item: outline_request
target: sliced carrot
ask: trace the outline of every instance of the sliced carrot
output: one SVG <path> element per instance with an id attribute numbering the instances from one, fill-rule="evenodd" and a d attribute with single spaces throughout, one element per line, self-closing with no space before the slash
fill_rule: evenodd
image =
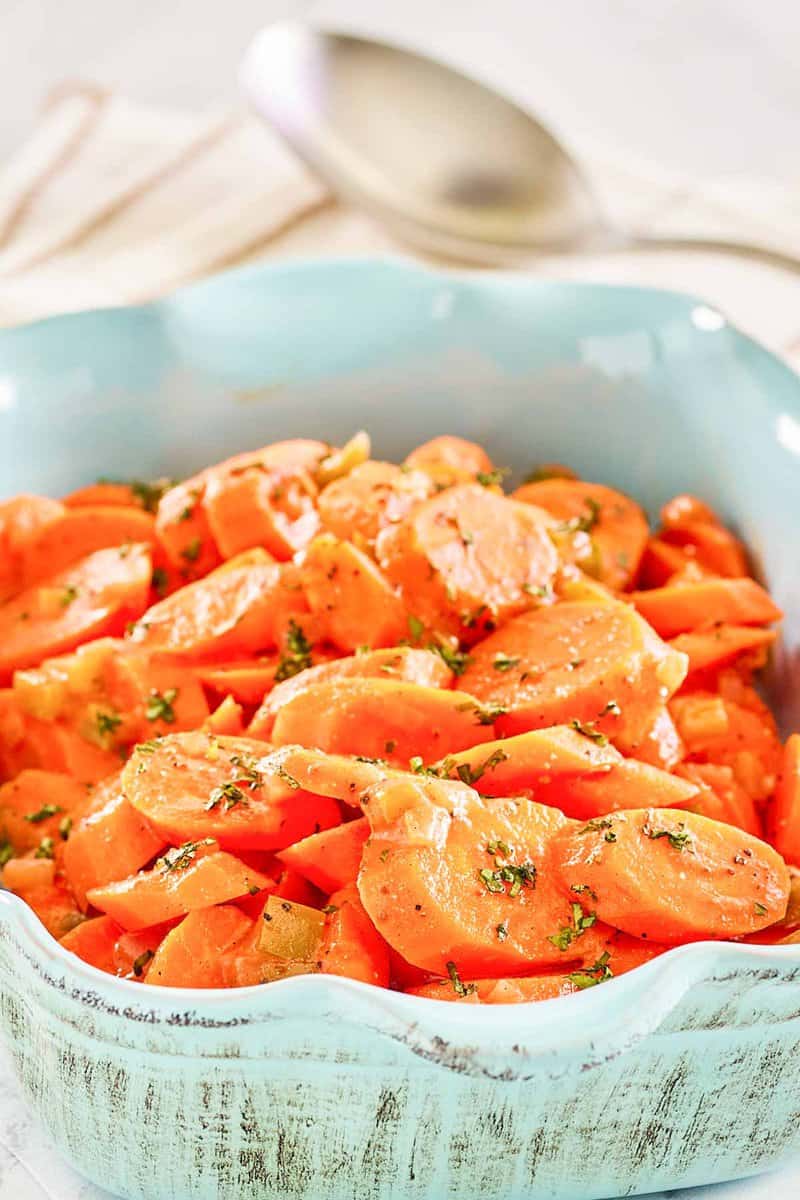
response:
<path id="1" fill-rule="evenodd" d="M 787 740 L 783 751 L 780 771 L 774 795 L 767 810 L 770 837 L 777 850 L 791 863 L 800 865 L 800 735 L 792 734 Z"/>
<path id="2" fill-rule="evenodd" d="M 388 988 L 390 975 L 389 947 L 376 929 L 363 906 L 355 881 L 330 896 L 327 908 L 328 913 L 319 950 L 320 968 L 323 974 L 337 975 Z"/>
<path id="3" fill-rule="evenodd" d="M 476 443 L 451 435 L 442 435 L 429 440 L 412 451 L 405 460 L 405 467 L 425 471 L 441 487 L 473 479 L 480 475 L 490 475 L 494 470 L 492 462 L 485 450 Z"/>
<path id="4" fill-rule="evenodd" d="M 663 705 L 664 699 L 678 688 L 685 675 L 686 659 L 661 641 L 629 605 L 563 601 L 516 617 L 473 649 L 471 663 L 461 677 L 461 685 L 485 704 L 505 710 L 498 715 L 496 729 L 504 736 L 558 724 L 577 722 L 589 737 L 607 736 L 624 748 L 642 738 Z"/>
<path id="5" fill-rule="evenodd" d="M 9 859 L 2 868 L 2 879 L 4 887 L 17 894 L 24 894 L 35 889 L 41 889 L 52 887 L 55 881 L 55 863 L 52 858 L 29 856 Z"/>
<path id="6" fill-rule="evenodd" d="M 375 547 L 378 560 L 391 582 L 397 586 L 407 607 L 421 628 L 450 633 L 472 642 L 513 615 L 528 609 L 550 590 L 558 564 L 558 556 L 548 533 L 548 516 L 478 485 L 461 485 L 445 491 L 416 507 L 404 521 L 382 532 Z"/>
<path id="7" fill-rule="evenodd" d="M 625 742 L 624 747 L 626 753 L 642 762 L 667 770 L 673 769 L 685 756 L 685 747 L 668 707 L 665 703 L 655 710 L 654 715 L 644 728 Z"/>
<path id="8" fill-rule="evenodd" d="M 132 634 L 136 643 L 152 650 L 189 659 L 223 658 L 238 654 L 269 649 L 276 646 L 285 626 L 287 613 L 299 614 L 307 609 L 302 596 L 278 564 L 265 564 L 218 571 L 181 589 L 148 609 Z"/>
<path id="9" fill-rule="evenodd" d="M 369 835 L 368 822 L 363 818 L 344 823 L 331 829 L 314 834 L 291 845 L 277 855 L 280 860 L 307 878 L 324 893 L 329 894 L 347 886 L 355 881 L 361 861 L 363 845 Z"/>
<path id="10" fill-rule="evenodd" d="M 193 671 L 171 660 L 127 642 L 105 662 L 104 675 L 105 691 L 112 719 L 121 718 L 120 724 L 112 733 L 111 741 L 126 744 L 168 732 L 196 728 L 209 717 L 209 707 L 200 684 Z M 90 712 L 95 718 L 95 730 L 99 714 Z"/>
<path id="11" fill-rule="evenodd" d="M 718 516 L 709 505 L 697 497 L 690 494 L 679 494 L 662 506 L 660 514 L 662 524 L 668 529 L 683 528 L 687 522 L 692 523 L 698 522 L 718 527 L 720 523 Z"/>
<path id="12" fill-rule="evenodd" d="M 695 672 L 716 669 L 745 655 L 751 656 L 755 651 L 763 653 L 777 638 L 776 631 L 753 626 L 727 624 L 720 622 L 713 627 L 680 634 L 670 640 L 671 646 L 688 656 L 690 674 Z"/>
<path id="13" fill-rule="evenodd" d="M 319 528 L 319 519 L 315 505 L 317 489 L 311 476 L 304 468 L 288 466 L 268 468 L 260 464 L 256 466 L 217 471 L 208 479 L 202 501 L 214 541 L 225 559 L 251 547 L 262 546 L 279 560 L 286 560 L 307 545 Z"/>
<path id="14" fill-rule="evenodd" d="M 699 793 L 685 801 L 677 801 L 674 806 L 698 813 L 703 816 L 735 826 L 757 837 L 762 837 L 764 832 L 760 815 L 752 798 L 737 781 L 732 770 L 729 766 L 688 762 L 676 767 L 676 774 L 700 788 Z"/>
<path id="15" fill-rule="evenodd" d="M 48 579 L 100 549 L 116 547 L 122 555 L 130 543 L 151 544 L 155 539 L 154 517 L 136 507 L 91 506 L 74 509 L 65 509 L 61 517 L 48 523 L 39 533 L 25 544 L 21 558 L 22 586 L 26 588 Z"/>
<path id="16" fill-rule="evenodd" d="M 114 778 L 99 785 L 95 792 L 93 811 L 73 826 L 63 851 L 63 866 L 67 881 L 81 909 L 86 909 L 88 890 L 128 876 L 149 862 L 165 848 L 166 840 L 127 801 L 121 791 L 118 779 Z"/>
<path id="17" fill-rule="evenodd" d="M 65 511 L 62 504 L 49 498 L 26 494 L 22 494 L 0 503 L 0 604 L 23 587 L 23 561 L 26 548 L 51 525 L 59 521 Z"/>
<path id="18" fill-rule="evenodd" d="M 402 521 L 420 503 L 432 494 L 434 485 L 429 475 L 422 471 L 402 468 L 391 463 L 368 461 L 357 466 L 343 477 L 335 480 L 321 491 L 318 502 L 319 514 L 324 527 L 339 538 L 351 540 L 358 545 L 371 546 L 382 529 Z"/>
<path id="19" fill-rule="evenodd" d="M 4 887 L 20 896 L 33 911 L 47 929 L 56 939 L 60 939 L 83 920 L 83 916 L 76 909 L 73 898 L 55 874 L 55 863 L 51 860 L 44 860 L 33 857 L 8 860 L 3 869 L 2 880 Z"/>
<path id="20" fill-rule="evenodd" d="M 147 974 L 148 983 L 170 987 L 210 988 L 224 986 L 220 958 L 232 950 L 252 928 L 252 921 L 233 905 L 221 905 L 192 911 L 163 938 L 150 963 Z"/>
<path id="21" fill-rule="evenodd" d="M 231 696 L 227 696 L 221 703 L 205 720 L 202 725 L 203 730 L 212 734 L 230 736 L 240 736 L 245 732 L 243 712 L 242 706 L 235 701 Z"/>
<path id="22" fill-rule="evenodd" d="M 551 514 L 558 521 L 553 530 L 561 554 L 567 561 L 574 562 L 615 590 L 624 590 L 636 576 L 648 539 L 648 522 L 641 508 L 625 495 L 604 485 L 566 479 L 549 479 L 524 485 L 514 493 L 515 499 L 535 505 Z"/>
<path id="23" fill-rule="evenodd" d="M 382 759 L 405 767 L 415 755 L 429 762 L 445 753 L 460 750 L 489 740 L 492 736 L 493 711 L 485 709 L 471 696 L 463 692 L 437 689 L 389 679 L 351 677 L 313 685 L 287 702 L 278 711 L 271 737 L 276 746 L 295 744 L 315 747 L 332 753 L 353 754 Z"/>
<path id="24" fill-rule="evenodd" d="M 338 805 L 330 799 L 305 792 L 287 772 L 271 771 L 262 744 L 247 738 L 218 737 L 200 731 L 171 735 L 136 747 L 123 771 L 123 789 L 130 803 L 156 829 L 176 842 L 214 837 L 224 849 L 270 850 L 283 848 L 315 832 L 337 825 L 341 819 Z"/>
<path id="25" fill-rule="evenodd" d="M 407 778 L 407 773 L 390 767 L 383 760 L 326 753 L 321 750 L 294 745 L 287 745 L 265 753 L 262 761 L 266 772 L 283 776 L 288 775 L 307 791 L 341 801 L 353 807 L 360 805 L 362 795 L 371 787 L 389 777 Z"/>
<path id="26" fill-rule="evenodd" d="M 645 589 L 662 587 L 685 568 L 689 560 L 683 550 L 676 546 L 669 544 L 660 537 L 651 537 L 648 541 L 641 560 L 638 579 L 639 587 Z"/>
<path id="27" fill-rule="evenodd" d="M 676 697 L 671 702 L 671 710 L 686 747 L 687 757 L 692 761 L 730 766 L 739 784 L 759 803 L 772 794 L 780 767 L 781 748 L 774 719 L 769 711 L 752 690 L 749 706 L 714 694 L 699 691 Z"/>
<path id="28" fill-rule="evenodd" d="M 148 546 L 133 543 L 122 553 L 116 549 L 99 550 L 51 578 L 48 583 L 27 589 L 0 607 L 0 681 L 9 678 L 14 669 L 35 665 L 46 657 L 63 653 L 92 638 L 121 633 L 127 622 L 140 616 L 146 603 L 151 573 L 151 561 Z"/>
<path id="29" fill-rule="evenodd" d="M 170 851 L 157 862 L 153 870 L 140 872 L 125 879 L 90 889 L 87 899 L 91 905 L 110 916 L 126 929 L 134 930 L 157 924 L 189 912 L 226 902 L 247 894 L 252 887 L 260 888 L 268 885 L 268 881 L 232 855 L 218 849 L 215 841 L 187 843 Z"/>
<path id="30" fill-rule="evenodd" d="M 696 582 L 664 587 L 633 593 L 632 599 L 638 611 L 662 637 L 669 638 L 706 627 L 715 621 L 743 625 L 764 624 L 779 620 L 782 614 L 767 592 L 753 580 L 748 578 L 725 579 L 721 578 L 710 578 Z"/>
<path id="31" fill-rule="evenodd" d="M 44 842 L 57 843 L 68 836 L 73 821 L 77 820 L 87 801 L 86 786 L 67 775 L 38 769 L 27 769 L 19 773 L 16 778 L 0 787 L 0 838 L 12 846 L 17 853 L 34 850 Z"/>
<path id="32" fill-rule="evenodd" d="M 122 932 L 122 927 L 106 915 L 83 921 L 61 938 L 61 945 L 92 966 L 111 974 L 116 974 L 115 948 L 118 939 Z"/>
<path id="33" fill-rule="evenodd" d="M 431 651 L 404 646 L 372 650 L 312 666 L 278 683 L 266 697 L 252 720 L 249 731 L 251 736 L 269 738 L 278 712 L 291 700 L 316 684 L 331 682 L 338 679 L 357 677 L 401 680 L 427 687 L 448 688 L 452 682 L 453 674 L 440 655 Z"/>
<path id="34" fill-rule="evenodd" d="M 273 686 L 275 675 L 279 668 L 280 657 L 276 652 L 263 657 L 235 659 L 227 662 L 202 665 L 195 668 L 197 677 L 206 688 L 220 696 L 230 696 L 240 704 L 251 706 L 259 704 Z"/>
<path id="35" fill-rule="evenodd" d="M 428 779 L 415 782 L 389 780 L 373 788 L 362 802 L 373 832 L 365 846 L 357 885 L 365 907 L 380 933 L 409 963 L 440 975 L 447 975 L 451 963 L 464 979 L 471 976 L 512 974 L 564 961 L 596 960 L 600 935 L 591 906 L 584 907 L 576 895 L 567 900 L 551 878 L 547 862 L 550 843 L 569 824 L 559 811 L 527 800 L 483 799 L 463 785 Z"/>
<path id="36" fill-rule="evenodd" d="M 738 937 L 764 927 L 784 916 L 789 894 L 789 873 L 781 857 L 767 844 L 738 829 L 689 812 L 645 809 L 622 812 L 562 831 L 552 843 L 550 860 L 566 894 L 585 887 L 597 899 L 592 901 L 599 919 L 632 935 L 669 943 L 708 937 Z"/>
<path id="37" fill-rule="evenodd" d="M 101 748 L 91 743 L 63 721 L 45 722 L 26 716 L 24 740 L 18 751 L 24 759 L 24 765 L 69 775 L 83 784 L 93 784 L 118 771 L 120 763 L 118 754 Z"/>
<path id="38" fill-rule="evenodd" d="M 76 489 L 63 497 L 61 503 L 69 508 L 82 507 L 119 507 L 123 508 L 138 507 L 150 512 L 156 507 L 159 491 L 157 484 L 152 489 L 155 504 L 145 503 L 144 489 L 151 493 L 151 484 L 143 484 L 137 489 L 136 485 L 123 482 L 103 481 Z"/>
<path id="39" fill-rule="evenodd" d="M 301 570 L 304 591 L 312 613 L 317 616 L 322 636 L 343 650 L 351 652 L 362 644 L 374 648 L 395 645 L 407 633 L 407 614 L 404 606 L 376 564 L 364 553 L 349 542 L 336 539 L 333 535 L 327 534 L 315 539 L 308 547 Z"/>
<path id="40" fill-rule="evenodd" d="M 159 541 L 168 561 L 181 575 L 182 579 L 196 579 L 206 574 L 220 563 L 221 557 L 213 537 L 208 519 L 201 503 L 204 486 L 193 478 L 170 488 L 161 498 L 156 515 L 156 530 Z"/>
<path id="41" fill-rule="evenodd" d="M 661 535 L 664 541 L 682 548 L 685 554 L 707 571 L 727 578 L 740 578 L 749 575 L 747 558 L 742 544 L 729 532 L 720 526 L 699 522 L 687 521 L 679 527 L 665 529 Z"/>
<path id="42" fill-rule="evenodd" d="M 181 918 L 177 917 L 162 923 L 136 930 L 120 930 L 114 949 L 114 974 L 132 981 L 142 982 L 146 980 L 149 968 L 156 951 L 165 937 Z"/>
<path id="43" fill-rule="evenodd" d="M 641 807 L 645 801 L 651 807 L 674 806 L 691 800 L 697 793 L 697 787 L 659 769 L 632 759 L 625 759 L 609 744 L 601 746 L 568 727 L 555 727 L 514 736 L 449 756 L 433 768 L 440 776 L 460 779 L 487 796 L 524 796 L 561 809 L 567 816 L 581 820 L 619 809 Z"/>

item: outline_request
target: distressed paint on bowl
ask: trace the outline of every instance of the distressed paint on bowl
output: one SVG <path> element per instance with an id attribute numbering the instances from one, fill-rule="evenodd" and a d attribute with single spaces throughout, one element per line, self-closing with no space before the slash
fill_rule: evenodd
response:
<path id="1" fill-rule="evenodd" d="M 507 1008 L 445 1005 L 328 977 L 290 979 L 266 988 L 209 993 L 147 988 L 105 976 L 62 951 L 18 898 L 0 894 L 0 1015 L 25 1091 L 55 1141 L 78 1169 L 115 1194 L 143 1200 L 352 1200 L 356 1197 L 585 1200 L 741 1177 L 800 1152 L 800 949 L 703 944 L 680 948 L 617 980 L 569 998 Z M 390 262 L 327 262 L 252 269 L 211 280 L 151 306 L 63 317 L 0 334 L 0 488 L 59 492 L 98 475 L 179 474 L 241 448 L 292 434 L 342 438 L 361 425 L 375 434 L 376 453 L 396 457 L 427 436 L 450 430 L 485 441 L 497 461 L 521 471 L 537 460 L 566 459 L 589 477 L 621 485 L 655 506 L 677 490 L 694 488 L 715 503 L 755 547 L 769 584 L 789 614 L 772 681 L 787 724 L 797 724 L 800 689 L 790 686 L 800 647 L 800 573 L 797 568 L 800 432 L 800 383 L 789 370 L 696 300 L 659 291 L 539 282 L 522 277 L 444 274 Z"/>

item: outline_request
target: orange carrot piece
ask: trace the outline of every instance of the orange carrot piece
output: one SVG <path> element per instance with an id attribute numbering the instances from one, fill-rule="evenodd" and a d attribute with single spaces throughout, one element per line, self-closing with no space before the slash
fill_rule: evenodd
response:
<path id="1" fill-rule="evenodd" d="M 150 544 L 155 541 L 154 517 L 137 507 L 90 506 L 64 510 L 60 518 L 50 522 L 34 537 L 25 544 L 21 558 L 22 586 L 26 588 L 47 580 L 98 550 L 105 548 L 118 548 L 118 552 L 124 555 L 130 543 Z"/>
<path id="2" fill-rule="evenodd" d="M 388 987 L 390 974 L 389 947 L 375 927 L 363 906 L 355 881 L 335 892 L 329 898 L 328 913 L 319 950 L 321 973 L 341 976 L 382 987 Z"/>
<path id="3" fill-rule="evenodd" d="M 319 832 L 297 842 L 280 852 L 277 857 L 283 862 L 306 878 L 324 893 L 328 894 L 338 891 L 355 881 L 361 861 L 363 845 L 369 835 L 368 821 L 363 818 L 344 823 L 331 829 Z"/>
<path id="4" fill-rule="evenodd" d="M 585 909 L 576 895 L 567 900 L 551 877 L 547 864 L 550 845 L 568 823 L 559 811 L 524 799 L 483 799 L 460 783 L 411 779 L 401 781 L 389 780 L 372 788 L 362 802 L 371 826 L 371 837 L 365 845 L 357 884 L 364 906 L 381 934 L 410 964 L 446 976 L 451 962 L 463 977 L 511 974 L 557 963 L 597 958 L 600 934 L 589 905 Z"/>
<path id="5" fill-rule="evenodd" d="M 200 843 L 189 842 L 168 852 L 151 871 L 143 871 L 124 879 L 90 889 L 87 899 L 91 905 L 110 916 L 126 929 L 135 930 L 158 924 L 186 913 L 226 902 L 247 894 L 252 887 L 260 888 L 268 886 L 269 880 L 247 867 L 231 854 L 219 850 L 214 841 Z"/>
<path id="6" fill-rule="evenodd" d="M 202 725 L 203 730 L 213 734 L 229 736 L 240 736 L 245 732 L 242 706 L 235 701 L 231 696 L 227 696 L 221 703 L 205 720 Z"/>
<path id="7" fill-rule="evenodd" d="M 321 492 L 317 502 L 322 526 L 339 538 L 353 541 L 356 545 L 372 546 L 383 528 L 400 522 L 420 503 L 432 494 L 434 485 L 428 474 L 418 470 L 404 470 L 395 464 L 373 461 L 367 461 L 357 466 L 346 475 L 330 483 Z"/>
<path id="8" fill-rule="evenodd" d="M 663 706 L 664 697 L 675 692 L 685 676 L 686 659 L 661 641 L 630 606 L 616 602 L 608 604 L 566 601 L 517 616 L 473 649 L 471 663 L 461 677 L 461 686 L 486 704 L 504 709 L 495 725 L 502 737 L 547 726 L 577 722 L 592 736 L 605 735 L 625 749 L 642 738 Z"/>
<path id="9" fill-rule="evenodd" d="M 317 664 L 302 671 L 278 683 L 266 697 L 252 720 L 249 731 L 251 736 L 269 738 L 278 712 L 293 699 L 314 685 L 352 677 L 374 678 L 404 681 L 426 687 L 449 688 L 453 679 L 452 672 L 439 655 L 431 651 L 404 646 L 373 650 Z"/>
<path id="10" fill-rule="evenodd" d="M 20 593 L 0 607 L 0 682 L 7 680 L 15 669 L 35 665 L 47 657 L 63 653 L 90 639 L 121 633 L 127 622 L 140 616 L 146 603 L 151 574 L 151 562 L 148 546 L 132 543 L 123 556 L 118 549 L 99 550 L 51 578 L 46 585 L 37 585 Z"/>
<path id="11" fill-rule="evenodd" d="M 382 759 L 405 767 L 414 755 L 430 762 L 445 753 L 460 750 L 489 740 L 492 736 L 493 711 L 485 709 L 471 696 L 463 692 L 424 687 L 411 683 L 380 678 L 367 679 L 352 677 L 314 685 L 287 702 L 278 711 L 271 737 L 276 746 L 295 744 L 311 746 L 333 753 L 353 754 Z"/>
<path id="12" fill-rule="evenodd" d="M 668 707 L 663 703 L 655 711 L 650 721 L 632 737 L 625 740 L 624 747 L 626 753 L 642 762 L 668 771 L 673 769 L 685 756 L 685 747 Z"/>
<path id="13" fill-rule="evenodd" d="M 63 505 L 53 499 L 27 494 L 22 494 L 0 503 L 0 604 L 23 587 L 23 560 L 26 547 L 51 525 L 59 520 L 65 511 Z"/>
<path id="14" fill-rule="evenodd" d="M 235 659 L 227 662 L 202 665 L 195 668 L 196 676 L 205 687 L 220 696 L 230 696 L 240 704 L 251 706 L 260 704 L 263 699 L 273 686 L 275 675 L 279 667 L 280 657 L 276 652 L 264 657 Z"/>
<path id="15" fill-rule="evenodd" d="M 223 557 L 227 559 L 251 547 L 262 546 L 279 561 L 286 561 L 306 546 L 320 526 L 315 504 L 317 489 L 312 478 L 304 468 L 282 467 L 266 469 L 261 466 L 217 473 L 207 482 L 203 503 L 213 537 Z"/>
<path id="16" fill-rule="evenodd" d="M 440 488 L 476 479 L 480 475 L 490 475 L 494 470 L 492 462 L 483 448 L 476 443 L 451 435 L 443 435 L 434 438 L 414 449 L 405 460 L 405 467 L 426 472 Z"/>
<path id="17" fill-rule="evenodd" d="M 222 569 L 181 589 L 148 609 L 133 631 L 134 642 L 151 650 L 191 659 L 221 658 L 268 649 L 277 645 L 285 625 L 287 613 L 301 614 L 307 607 L 291 581 L 277 563 Z"/>
<path id="18" fill-rule="evenodd" d="M 196 579 L 206 574 L 220 563 L 221 557 L 213 537 L 208 519 L 201 503 L 204 487 L 193 478 L 168 489 L 161 498 L 157 509 L 155 525 L 160 544 L 169 563 L 186 579 Z"/>
<path id="19" fill-rule="evenodd" d="M 783 751 L 780 771 L 774 795 L 767 810 L 770 839 L 786 860 L 796 865 L 800 863 L 800 735 L 792 734 L 787 740 Z"/>
<path id="20" fill-rule="evenodd" d="M 682 633 L 671 639 L 669 644 L 689 657 L 689 673 L 720 668 L 743 655 L 750 655 L 755 651 L 764 651 L 777 639 L 776 631 L 753 626 L 719 623 L 708 629 Z"/>
<path id="21" fill-rule="evenodd" d="M 749 575 L 748 561 L 743 546 L 732 534 L 722 527 L 702 522 L 687 521 L 679 527 L 665 529 L 660 535 L 666 543 L 681 547 L 687 556 L 705 570 L 717 575 L 730 578 L 740 578 Z"/>
<path id="22" fill-rule="evenodd" d="M 26 716 L 24 740 L 21 750 L 25 759 L 25 765 L 72 776 L 82 784 L 92 784 L 104 779 L 118 770 L 120 762 L 118 754 L 103 749 L 91 743 L 63 721 L 45 722 Z"/>
<path id="23" fill-rule="evenodd" d="M 21 895 L 33 890 L 53 887 L 55 880 L 55 864 L 53 860 L 30 855 L 25 857 L 11 858 L 2 867 L 2 883 L 8 890 Z"/>
<path id="24" fill-rule="evenodd" d="M 660 514 L 662 525 L 668 529 L 683 528 L 687 522 L 692 523 L 698 522 L 718 527 L 720 523 L 718 516 L 710 506 L 699 498 L 689 494 L 678 494 L 662 506 Z"/>
<path id="25" fill-rule="evenodd" d="M 122 775 L 124 793 L 135 809 L 161 833 L 176 842 L 213 837 L 225 850 L 279 850 L 315 832 L 337 825 L 342 817 L 335 801 L 303 791 L 286 771 L 271 770 L 264 756 L 264 745 L 251 739 L 216 736 L 199 731 L 169 736 L 135 747 Z"/>
<path id="26" fill-rule="evenodd" d="M 699 691 L 676 697 L 671 702 L 671 711 L 686 747 L 687 758 L 692 761 L 730 766 L 739 784 L 758 802 L 766 800 L 773 792 L 780 767 L 781 749 L 774 717 L 751 689 L 752 694 L 747 704 L 727 699 L 715 694 Z"/>
<path id="27" fill-rule="evenodd" d="M 233 905 L 221 905 L 191 912 L 163 938 L 150 963 L 147 974 L 147 983 L 170 987 L 214 988 L 223 986 L 221 956 L 232 951 L 252 927 L 252 921 Z"/>
<path id="28" fill-rule="evenodd" d="M 209 717 L 209 707 L 201 686 L 194 673 L 169 658 L 164 658 L 127 642 L 105 663 L 104 680 L 108 702 L 115 715 L 124 718 L 114 734 L 113 740 L 125 744 L 174 731 L 197 728 Z"/>
<path id="29" fill-rule="evenodd" d="M 36 769 L 26 769 L 0 788 L 0 838 L 11 845 L 18 854 L 34 850 L 46 841 L 57 843 L 67 838 L 73 821 L 78 819 L 87 802 L 87 791 L 85 785 L 64 774 Z"/>
<path id="30" fill-rule="evenodd" d="M 615 590 L 624 590 L 636 576 L 648 538 L 648 522 L 641 508 L 625 495 L 604 485 L 566 479 L 548 479 L 524 485 L 514 493 L 514 498 L 549 512 L 558 522 L 553 531 L 561 553 L 566 561 L 573 562 Z"/>
<path id="31" fill-rule="evenodd" d="M 106 781 L 96 789 L 94 810 L 73 827 L 63 850 L 63 865 L 66 878 L 80 908 L 86 910 L 88 893 L 91 889 L 131 875 L 146 864 L 164 849 L 167 841 L 128 802 L 121 792 L 118 777 Z"/>
<path id="32" fill-rule="evenodd" d="M 378 561 L 420 627 L 454 635 L 472 642 L 515 614 L 528 609 L 551 588 L 559 560 L 548 531 L 549 518 L 530 507 L 474 484 L 453 487 L 417 506 L 404 521 L 382 531 L 375 546 Z"/>
<path id="33" fill-rule="evenodd" d="M 122 932 L 122 927 L 106 915 L 83 921 L 61 938 L 61 945 L 92 966 L 111 974 L 116 974 L 115 948 L 118 939 Z"/>
<path id="34" fill-rule="evenodd" d="M 390 767 L 383 760 L 326 753 L 321 750 L 294 745 L 286 745 L 277 749 L 265 751 L 262 761 L 265 772 L 282 776 L 288 775 L 298 783 L 301 788 L 314 794 L 339 800 L 353 807 L 359 807 L 362 796 L 369 788 L 389 777 L 407 778 L 407 773 Z"/>
<path id="35" fill-rule="evenodd" d="M 407 632 L 407 614 L 404 606 L 374 562 L 350 542 L 337 540 L 333 535 L 327 534 L 314 539 L 308 547 L 301 570 L 302 585 L 311 611 L 318 618 L 321 636 L 343 650 L 351 652 L 363 645 L 374 648 L 396 645 Z"/>
<path id="36" fill-rule="evenodd" d="M 741 830 L 689 812 L 645 809 L 620 812 L 561 832 L 552 843 L 550 860 L 566 894 L 587 887 L 599 919 L 632 935 L 669 943 L 695 939 L 736 937 L 756 931 L 783 917 L 789 896 L 789 872 L 776 850 Z"/>
<path id="37" fill-rule="evenodd" d="M 142 982 L 146 980 L 149 968 L 156 951 L 166 935 L 177 923 L 182 918 L 178 917 L 172 920 L 138 930 L 120 930 L 114 949 L 114 974 L 132 981 Z"/>
<path id="38" fill-rule="evenodd" d="M 698 787 L 699 792 L 685 801 L 676 802 L 674 807 L 683 808 L 701 815 L 742 829 L 756 837 L 763 837 L 762 821 L 753 799 L 737 781 L 730 766 L 686 762 L 676 768 L 676 774 Z"/>
<path id="39" fill-rule="evenodd" d="M 638 611 L 662 637 L 669 638 L 706 627 L 715 621 L 743 625 L 764 624 L 779 620 L 782 614 L 767 592 L 753 580 L 748 578 L 711 578 L 699 581 L 632 593 L 632 599 Z"/>
<path id="40" fill-rule="evenodd" d="M 659 537 L 651 537 L 648 541 L 641 560 L 638 579 L 639 587 L 645 589 L 663 587 L 675 576 L 682 572 L 690 560 L 681 548 L 668 543 Z"/>

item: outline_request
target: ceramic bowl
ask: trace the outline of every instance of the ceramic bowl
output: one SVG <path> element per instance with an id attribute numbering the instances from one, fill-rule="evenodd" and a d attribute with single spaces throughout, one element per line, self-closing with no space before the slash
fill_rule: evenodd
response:
<path id="1" fill-rule="evenodd" d="M 508 1007 L 463 1006 L 410 997 L 331 977 L 306 977 L 234 992 L 175 991 L 111 979 L 62 951 L 18 898 L 0 895 L 0 1015 L 25 1093 L 66 1158 L 98 1184 L 130 1200 L 376 1200 L 541 1198 L 585 1200 L 721 1180 L 754 1173 L 800 1150 L 800 949 L 698 944 L 677 949 L 622 977 L 572 997 Z M 546 283 L 517 276 L 444 274 L 396 263 L 347 261 L 258 268 L 220 277 L 148 306 L 61 317 L 0 334 L 0 488 L 58 493 L 97 476 L 180 474 L 242 448 L 293 435 L 341 439 L 363 425 L 373 433 L 376 455 L 397 456 L 436 432 L 456 432 L 485 442 L 496 461 L 522 471 L 537 460 L 566 460 L 588 477 L 627 488 L 653 508 L 679 490 L 695 490 L 715 504 L 753 546 L 766 579 L 788 615 L 771 683 L 787 724 L 797 723 L 800 688 L 790 686 L 800 651 L 800 577 L 798 559 L 800 381 L 778 360 L 730 327 L 721 314 L 685 296 L 638 289 Z"/>

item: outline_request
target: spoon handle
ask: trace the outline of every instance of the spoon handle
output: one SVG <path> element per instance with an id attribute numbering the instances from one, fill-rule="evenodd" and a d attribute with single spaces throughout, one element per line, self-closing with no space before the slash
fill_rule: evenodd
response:
<path id="1" fill-rule="evenodd" d="M 623 250 L 637 249 L 653 251 L 689 250 L 703 252 L 720 252 L 763 262 L 776 267 L 796 273 L 800 273 L 800 255 L 750 242 L 702 236 L 672 237 L 668 236 L 637 234 L 632 233 L 625 238 L 619 248 Z"/>

